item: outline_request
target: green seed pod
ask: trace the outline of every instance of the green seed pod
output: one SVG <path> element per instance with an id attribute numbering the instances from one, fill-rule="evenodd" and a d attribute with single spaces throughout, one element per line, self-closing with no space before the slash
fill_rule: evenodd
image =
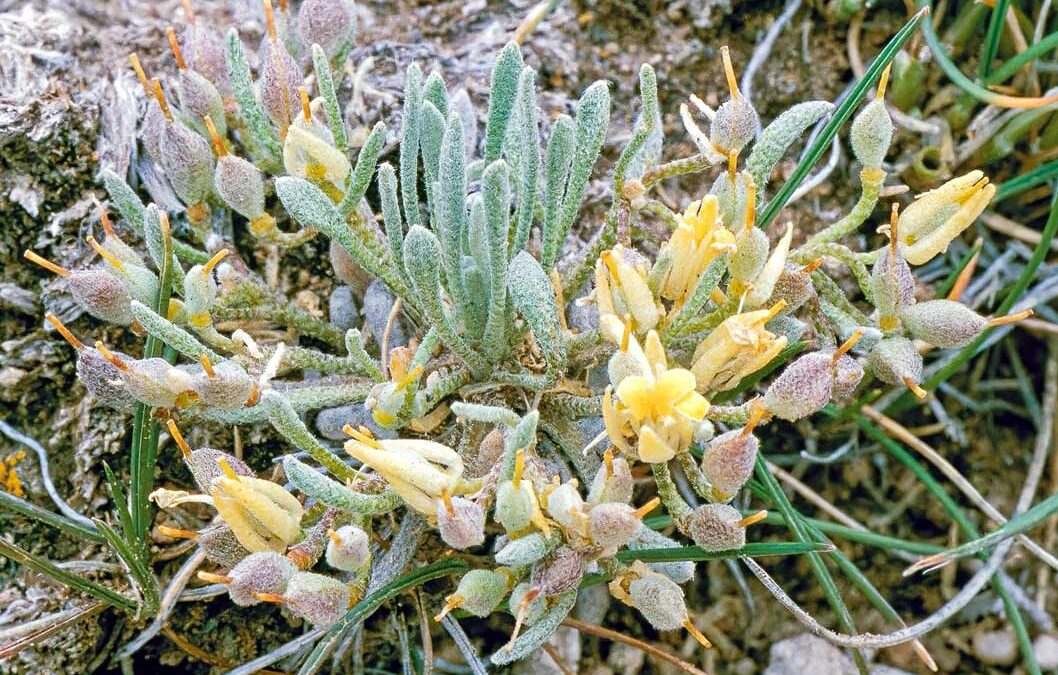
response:
<path id="1" fill-rule="evenodd" d="M 199 397 L 200 402 L 206 406 L 220 410 L 236 410 L 245 406 L 252 394 L 256 383 L 241 365 L 233 361 L 226 361 L 212 364 L 209 369 L 204 369 L 192 376 L 192 387 Z"/>
<path id="2" fill-rule="evenodd" d="M 744 429 L 736 429 L 717 436 L 708 443 L 704 449 L 701 467 L 713 490 L 713 497 L 719 501 L 730 501 L 752 475 L 759 446 L 759 439 L 751 433 L 744 433 Z"/>
<path id="3" fill-rule="evenodd" d="M 355 39 L 357 27 L 355 3 L 351 0 L 307 0 L 300 7 L 297 20 L 298 36 L 306 49 L 315 44 L 320 45 L 329 60 L 333 61 L 347 52 Z"/>
<path id="4" fill-rule="evenodd" d="M 872 300 L 880 315 L 879 326 L 884 331 L 894 330 L 897 326 L 897 317 L 901 309 L 913 304 L 915 300 L 915 280 L 908 264 L 899 250 L 891 246 L 884 249 L 872 269 L 871 282 Z"/>
<path id="5" fill-rule="evenodd" d="M 715 147 L 725 155 L 732 151 L 738 153 L 753 139 L 759 124 L 759 118 L 755 109 L 748 99 L 740 96 L 727 101 L 720 106 L 717 111 L 710 127 L 710 140 Z"/>
<path id="6" fill-rule="evenodd" d="M 795 421 L 808 416 L 822 409 L 831 400 L 833 384 L 833 375 L 832 353 L 812 352 L 801 356 L 785 368 L 779 377 L 775 379 L 769 387 L 764 397 L 765 406 L 777 417 L 790 421 Z"/>
<path id="7" fill-rule="evenodd" d="M 501 483 L 497 491 L 495 509 L 495 520 L 501 524 L 509 533 L 518 532 L 527 528 L 530 524 L 534 506 L 534 501 L 528 481 L 522 479 L 517 484 L 513 481 L 505 481 Z"/>
<path id="8" fill-rule="evenodd" d="M 262 602 L 254 594 L 282 594 L 287 588 L 289 581 L 298 571 L 297 566 L 285 556 L 274 552 L 257 552 L 249 555 L 232 568 L 228 575 L 230 582 L 228 586 L 229 597 L 238 606 L 252 606 Z"/>
<path id="9" fill-rule="evenodd" d="M 448 599 L 448 603 L 460 608 L 472 615 L 480 618 L 484 618 L 491 614 L 499 605 L 507 594 L 509 576 L 501 571 L 482 569 L 468 571 L 461 579 L 455 591 Z"/>
<path id="10" fill-rule="evenodd" d="M 742 219 L 746 212 L 746 206 L 748 199 L 747 180 L 743 179 L 741 174 L 736 174 L 733 185 L 731 178 L 727 172 L 722 172 L 716 178 L 709 192 L 717 198 L 719 213 L 722 223 L 729 228 L 735 227 Z"/>
<path id="11" fill-rule="evenodd" d="M 575 589 L 583 578 L 584 570 L 584 564 L 581 555 L 568 546 L 560 546 L 534 566 L 531 581 L 532 587 L 539 589 L 543 597 L 551 597 Z"/>
<path id="12" fill-rule="evenodd" d="M 230 454 L 213 448 L 204 447 L 192 450 L 184 456 L 185 462 L 190 470 L 195 481 L 201 491 L 208 494 L 212 488 L 215 479 L 225 475 L 219 464 L 219 460 L 224 460 L 233 471 L 238 475 L 254 477 L 255 475 L 251 468 L 241 460 Z"/>
<path id="13" fill-rule="evenodd" d="M 648 527 L 642 527 L 639 532 L 628 541 L 628 550 L 634 550 L 666 548 L 681 548 L 682 544 Z M 682 561 L 680 562 L 648 563 L 648 567 L 653 571 L 664 575 L 677 584 L 684 584 L 695 577 L 695 563 L 691 561 Z"/>
<path id="14" fill-rule="evenodd" d="M 206 77 L 196 71 L 185 68 L 179 71 L 178 80 L 178 98 L 181 109 L 190 119 L 200 121 L 208 115 L 215 124 L 219 134 L 223 137 L 227 133 L 224 105 L 220 92 Z"/>
<path id="15" fill-rule="evenodd" d="M 159 141 L 160 164 L 171 184 L 175 193 L 186 206 L 193 206 L 204 202 L 211 196 L 213 180 L 213 158 L 209 143 L 200 135 L 178 122 L 168 122 L 161 133 Z"/>
<path id="16" fill-rule="evenodd" d="M 101 266 L 91 269 L 72 271 L 66 277 L 67 287 L 76 303 L 95 318 L 120 326 L 130 325 L 134 318 L 131 311 L 131 297 L 123 282 Z"/>
<path id="17" fill-rule="evenodd" d="M 745 528 L 739 524 L 742 517 L 737 510 L 726 504 L 704 504 L 693 511 L 686 524 L 685 529 L 697 546 L 706 551 L 717 551 L 738 549 L 743 547 L 746 542 Z"/>
<path id="18" fill-rule="evenodd" d="M 337 569 L 349 572 L 357 572 L 370 562 L 371 558 L 369 537 L 364 530 L 353 525 L 347 525 L 329 533 L 329 541 L 326 548 L 325 559 L 328 565 Z"/>
<path id="19" fill-rule="evenodd" d="M 872 349 L 868 357 L 868 363 L 877 378 L 888 384 L 897 385 L 917 386 L 921 381 L 923 369 L 923 361 L 912 341 L 903 337 L 890 337 L 882 340 Z"/>
<path id="20" fill-rule="evenodd" d="M 447 545 L 457 550 L 462 550 L 479 545 L 484 542 L 485 513 L 481 506 L 472 500 L 459 497 L 451 497 L 438 501 L 436 514 L 438 529 L 443 540 Z"/>
<path id="21" fill-rule="evenodd" d="M 613 458 L 611 450 L 610 455 L 606 457 L 604 462 L 597 471 L 588 494 L 588 503 L 592 506 L 609 502 L 626 504 L 632 501 L 634 482 L 628 462 L 622 457 Z"/>
<path id="22" fill-rule="evenodd" d="M 988 320 L 961 303 L 944 299 L 936 299 L 903 308 L 899 314 L 904 325 L 914 338 L 919 339 L 942 349 L 961 348 L 973 341 L 989 324 Z"/>
<path id="23" fill-rule="evenodd" d="M 636 509 L 623 503 L 601 503 L 591 508 L 588 513 L 589 521 L 589 533 L 592 541 L 605 551 L 615 551 L 626 544 L 642 527 L 641 518 Z"/>
<path id="24" fill-rule="evenodd" d="M 770 248 L 770 243 L 766 234 L 761 228 L 751 226 L 742 228 L 736 237 L 735 241 L 737 248 L 729 263 L 729 270 L 733 281 L 737 281 L 744 285 L 751 283 L 765 266 Z"/>
<path id="25" fill-rule="evenodd" d="M 535 532 L 522 537 L 508 541 L 494 556 L 497 563 L 507 566 L 518 567 L 532 564 L 543 558 L 550 549 L 550 542 L 541 534 Z"/>
<path id="26" fill-rule="evenodd" d="M 891 144 L 894 128 L 884 100 L 876 98 L 866 105 L 853 121 L 850 132 L 850 139 L 853 151 L 857 159 L 864 167 L 876 169 L 880 167 Z"/>
<path id="27" fill-rule="evenodd" d="M 547 607 L 547 602 L 545 597 L 537 591 L 537 595 L 526 604 L 525 613 L 524 625 L 531 626 L 542 618 Z M 512 589 L 509 600 L 508 607 L 510 611 L 513 615 L 518 616 L 523 601 L 530 592 L 535 590 L 529 582 L 521 582 Z"/>
<path id="28" fill-rule="evenodd" d="M 281 129 L 289 127 L 298 116 L 301 106 L 298 88 L 303 84 L 299 66 L 282 44 L 274 40 L 266 39 L 265 46 L 260 55 L 260 73 L 258 94 L 262 108 L 274 124 Z"/>
<path id="29" fill-rule="evenodd" d="M 214 175 L 214 181 L 217 193 L 227 206 L 244 217 L 252 221 L 265 213 L 264 183 L 262 174 L 254 165 L 245 159 L 231 154 L 225 154 L 217 159 Z"/>
<path id="30" fill-rule="evenodd" d="M 564 529 L 579 532 L 583 531 L 584 519 L 586 515 L 584 501 L 574 481 L 569 481 L 558 486 L 547 495 L 546 502 L 547 510 L 552 519 L 559 523 Z"/>
<path id="31" fill-rule="evenodd" d="M 678 585 L 666 576 L 655 573 L 647 573 L 629 584 L 628 591 L 633 605 L 656 630 L 669 631 L 682 628 L 690 621 L 684 600 L 684 593 Z"/>
<path id="32" fill-rule="evenodd" d="M 202 531 L 196 541 L 200 548 L 211 562 L 222 567 L 230 567 L 236 564 L 251 554 L 238 540 L 230 528 L 226 525 L 217 525 Z"/>
<path id="33" fill-rule="evenodd" d="M 297 615 L 306 620 L 316 628 L 328 628 L 338 621 L 348 610 L 351 596 L 349 586 L 336 579 L 318 574 L 306 572 L 297 572 L 290 579 L 283 596 L 283 602 Z"/>
<path id="34" fill-rule="evenodd" d="M 197 264 L 190 269 L 185 276 L 184 285 L 184 304 L 190 323 L 193 327 L 200 328 L 210 325 L 212 321 L 210 311 L 216 301 L 219 286 L 213 276 L 213 270 L 228 253 L 228 249 L 222 249 L 204 264 Z"/>

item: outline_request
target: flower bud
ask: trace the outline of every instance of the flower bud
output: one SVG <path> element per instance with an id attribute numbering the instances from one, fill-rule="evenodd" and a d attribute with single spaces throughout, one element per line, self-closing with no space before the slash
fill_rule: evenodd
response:
<path id="1" fill-rule="evenodd" d="M 592 507 L 588 513 L 589 521 L 589 534 L 592 542 L 607 552 L 614 551 L 623 546 L 642 528 L 641 519 L 659 504 L 660 500 L 656 497 L 637 509 L 627 504 L 621 503 L 603 503 Z"/>
<path id="2" fill-rule="evenodd" d="M 912 341 L 903 337 L 890 337 L 882 340 L 872 349 L 868 356 L 868 364 L 878 379 L 890 385 L 905 385 L 921 398 L 927 393 L 918 387 L 922 379 L 923 367 L 922 358 Z"/>
<path id="3" fill-rule="evenodd" d="M 747 288 L 765 266 L 770 248 L 770 243 L 763 229 L 753 226 L 741 228 L 735 239 L 736 253 L 732 256 L 729 266 L 729 270 L 733 281 L 737 281 L 743 288 Z"/>
<path id="4" fill-rule="evenodd" d="M 583 577 L 584 565 L 581 555 L 568 546 L 560 546 L 536 564 L 533 571 L 531 583 L 534 588 L 538 588 L 544 597 L 552 597 L 576 588 Z"/>
<path id="5" fill-rule="evenodd" d="M 959 302 L 943 299 L 936 299 L 903 308 L 900 317 L 904 325 L 913 337 L 943 349 L 959 348 L 967 345 L 989 325 L 989 321 L 968 307 Z"/>
<path id="6" fill-rule="evenodd" d="M 298 571 L 297 566 L 283 555 L 273 552 L 259 552 L 250 554 L 233 567 L 225 577 L 200 572 L 199 577 L 207 581 L 217 581 L 227 584 L 229 597 L 237 605 L 246 607 L 261 603 L 256 594 L 282 594 L 287 587 L 289 581 Z"/>
<path id="7" fill-rule="evenodd" d="M 221 249 L 207 263 L 194 265 L 185 275 L 184 286 L 184 296 L 185 306 L 191 325 L 200 328 L 210 325 L 211 321 L 210 310 L 215 302 L 218 291 L 218 286 L 212 275 L 214 269 L 229 253 L 228 249 Z"/>
<path id="8" fill-rule="evenodd" d="M 507 566 L 518 567 L 532 564 L 544 557 L 550 548 L 550 542 L 540 532 L 534 532 L 519 538 L 509 540 L 494 556 L 497 563 Z"/>
<path id="9" fill-rule="evenodd" d="M 328 565 L 337 569 L 349 572 L 357 572 L 370 562 L 371 558 L 368 535 L 364 530 L 353 525 L 346 525 L 328 533 L 329 540 L 326 548 L 325 559 Z"/>
<path id="10" fill-rule="evenodd" d="M 610 502 L 627 504 L 632 500 L 634 483 L 630 468 L 626 459 L 622 457 L 614 458 L 612 448 L 604 452 L 604 462 L 597 471 L 588 494 L 588 503 L 593 506 L 602 503 Z"/>
<path id="11" fill-rule="evenodd" d="M 205 355 L 202 355 L 203 370 L 192 376 L 191 384 L 203 405 L 220 410 L 235 410 L 245 406 L 253 394 L 256 384 L 255 380 L 248 374 L 244 368 L 234 361 L 225 361 L 212 365 Z"/>
<path id="12" fill-rule="evenodd" d="M 454 593 L 446 597 L 446 605 L 435 618 L 438 622 L 453 609 L 459 608 L 474 616 L 484 618 L 491 614 L 499 605 L 507 594 L 509 580 L 509 576 L 502 571 L 482 569 L 468 571 L 461 579 Z"/>
<path id="13" fill-rule="evenodd" d="M 574 479 L 560 485 L 547 494 L 546 501 L 547 510 L 552 519 L 559 523 L 566 530 L 580 533 L 584 531 L 586 520 L 585 504 Z"/>
<path id="14" fill-rule="evenodd" d="M 915 280 L 909 266 L 900 251 L 893 246 L 884 248 L 872 269 L 871 282 L 872 300 L 880 315 L 879 324 L 883 331 L 894 330 L 897 326 L 897 317 L 901 309 L 915 303 Z"/>
<path id="15" fill-rule="evenodd" d="M 530 481 L 523 479 L 525 463 L 525 455 L 524 450 L 518 450 L 515 456 L 515 464 L 513 478 L 502 482 L 497 490 L 494 517 L 509 533 L 518 533 L 529 527 L 536 508 L 536 501 Z"/>
<path id="16" fill-rule="evenodd" d="M 348 586 L 339 580 L 319 574 L 307 572 L 297 572 L 290 579 L 281 601 L 298 616 L 306 620 L 316 628 L 328 628 L 344 616 L 350 605 L 351 594 Z"/>
<path id="17" fill-rule="evenodd" d="M 718 501 L 729 502 L 752 476 L 759 447 L 759 440 L 752 432 L 752 427 L 746 427 L 730 431 L 714 438 L 704 448 L 701 468 L 712 489 L 712 497 Z M 757 408 L 762 413 L 764 408 Z"/>
<path id="18" fill-rule="evenodd" d="M 320 45 L 328 59 L 332 61 L 346 53 L 355 39 L 357 27 L 355 3 L 351 0 L 307 0 L 300 6 L 297 22 L 298 34 L 303 44 L 307 48 L 314 44 Z"/>
<path id="19" fill-rule="evenodd" d="M 684 528 L 697 546 L 708 552 L 743 548 L 746 542 L 745 528 L 741 523 L 743 518 L 737 510 L 726 504 L 713 503 L 701 505 L 692 512 Z"/>
<path id="20" fill-rule="evenodd" d="M 853 121 L 850 132 L 850 139 L 853 151 L 858 161 L 866 168 L 879 169 L 891 144 L 894 127 L 883 98 L 876 98 L 866 105 Z"/>
<path id="21" fill-rule="evenodd" d="M 727 172 L 722 172 L 716 178 L 710 189 L 710 195 L 716 199 L 719 213 L 719 217 L 723 225 L 734 228 L 738 225 L 745 214 L 749 199 L 748 186 L 751 182 L 746 180 L 740 175 L 733 175 Z"/>
<path id="22" fill-rule="evenodd" d="M 446 490 L 442 495 L 442 499 L 438 501 L 436 513 L 437 527 L 444 542 L 449 546 L 457 550 L 462 550 L 479 545 L 484 542 L 485 515 L 481 505 L 471 500 L 459 497 L 450 497 Z"/>
<path id="23" fill-rule="evenodd" d="M 224 475 L 213 480 L 210 494 L 213 498 L 215 507 L 223 520 L 228 524 L 242 545 L 253 552 L 266 551 L 282 552 L 301 534 L 300 523 L 303 513 L 301 503 L 291 494 L 276 483 L 251 477 L 237 475 L 223 459 L 217 462 L 224 471 Z"/>
<path id="24" fill-rule="evenodd" d="M 899 239 L 908 262 L 915 265 L 924 264 L 946 249 L 951 241 L 971 225 L 986 207 L 995 194 L 996 188 L 981 171 L 976 170 L 951 180 L 937 188 L 919 196 L 916 201 L 906 208 L 899 218 Z"/>

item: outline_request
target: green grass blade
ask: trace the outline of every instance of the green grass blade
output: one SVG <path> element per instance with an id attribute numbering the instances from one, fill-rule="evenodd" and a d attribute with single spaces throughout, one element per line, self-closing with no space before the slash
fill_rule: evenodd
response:
<path id="1" fill-rule="evenodd" d="M 997 187 L 997 191 L 992 203 L 993 207 L 1004 200 L 1013 197 L 1050 180 L 1058 176 L 1058 159 L 1053 161 L 1043 164 L 1030 171 L 1002 183 Z M 1057 31 L 1054 36 L 1058 36 Z"/>
<path id="2" fill-rule="evenodd" d="M 774 220 L 815 164 L 830 147 L 834 137 L 856 109 L 864 95 L 877 79 L 925 17 L 926 12 L 920 11 L 895 35 L 874 60 L 863 76 L 854 87 L 845 101 L 836 107 L 830 119 L 791 176 L 765 207 L 758 220 L 758 227 L 765 228 Z"/>
<path id="3" fill-rule="evenodd" d="M 722 559 L 736 559 L 744 556 L 753 558 L 771 556 L 797 555 L 811 553 L 832 552 L 832 545 L 814 542 L 766 542 L 764 543 L 750 543 L 741 548 L 719 551 L 706 551 L 697 546 L 685 546 L 674 548 L 623 550 L 617 553 L 617 559 L 627 563 L 637 560 L 648 563 L 717 560 Z"/>
<path id="4" fill-rule="evenodd" d="M 990 73 L 984 80 L 987 85 L 1000 84 L 1016 74 L 1024 66 L 1029 63 L 1045 56 L 1058 47 L 1058 30 L 1044 37 L 1038 42 L 1030 46 L 1025 50 L 1006 60 L 1001 66 Z"/>
<path id="5" fill-rule="evenodd" d="M 112 590 L 59 568 L 49 561 L 33 554 L 10 542 L 0 536 L 0 554 L 16 563 L 27 567 L 52 578 L 62 584 L 86 593 L 124 612 L 132 612 L 136 605 L 132 600 Z"/>
<path id="6" fill-rule="evenodd" d="M 91 541 L 104 542 L 103 536 L 97 531 L 64 516 L 42 508 L 0 489 L 0 509 L 4 509 L 54 527 L 76 537 L 82 537 Z"/>
<path id="7" fill-rule="evenodd" d="M 991 66 L 997 55 L 999 44 L 1005 25 L 1005 17 L 1011 0 L 996 0 L 991 12 L 986 35 L 982 48 L 979 70 L 979 77 L 981 81 L 987 81 L 991 71 Z"/>

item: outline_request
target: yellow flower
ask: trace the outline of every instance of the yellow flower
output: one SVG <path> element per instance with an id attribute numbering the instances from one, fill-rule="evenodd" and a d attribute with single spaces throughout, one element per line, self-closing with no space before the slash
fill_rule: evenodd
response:
<path id="1" fill-rule="evenodd" d="M 218 461 L 225 474 L 215 479 L 210 492 L 215 507 L 223 520 L 228 524 L 238 541 L 250 552 L 259 552 L 269 551 L 281 553 L 300 536 L 300 524 L 303 513 L 302 505 L 293 495 L 276 483 L 248 476 L 237 475 L 224 459 Z"/>
<path id="2" fill-rule="evenodd" d="M 697 423 L 703 418 L 709 407 L 708 401 L 695 391 L 695 376 L 688 370 L 681 368 L 668 368 L 666 356 L 656 332 L 652 331 L 646 337 L 646 347 L 641 350 L 649 367 L 640 374 L 625 375 L 617 385 L 617 402 L 613 397 L 614 390 L 612 384 L 605 389 L 602 406 L 604 421 L 608 435 L 616 447 L 627 452 L 633 451 L 628 439 L 637 437 L 636 453 L 641 461 L 651 463 L 668 461 L 677 453 L 686 449 L 690 443 Z M 638 344 L 632 336 L 626 339 L 628 347 L 622 351 L 641 351 Z"/>
<path id="3" fill-rule="evenodd" d="M 449 447 L 432 441 L 413 439 L 377 440 L 362 428 L 358 431 L 347 425 L 344 430 L 353 438 L 345 443 L 346 452 L 374 470 L 386 480 L 409 506 L 430 517 L 436 514 L 436 500 L 441 499 L 443 494 L 457 494 L 456 487 L 463 472 L 463 463 L 458 453 Z"/>
<path id="4" fill-rule="evenodd" d="M 965 175 L 951 180 L 937 188 L 922 195 L 901 214 L 897 224 L 898 240 L 903 246 L 904 255 L 909 264 L 919 265 L 924 264 L 947 249 L 949 243 L 971 225 L 986 207 L 995 194 L 996 188 L 981 171 L 972 171 Z"/>
<path id="5" fill-rule="evenodd" d="M 283 147 L 283 159 L 286 170 L 291 175 L 307 179 L 313 182 L 332 198 L 336 195 L 340 199 L 341 193 L 351 169 L 350 162 L 344 153 L 316 134 L 312 128 L 313 123 L 300 118 L 288 128 Z"/>
<path id="6" fill-rule="evenodd" d="M 759 310 L 737 314 L 726 319 L 701 342 L 694 353 L 691 370 L 695 376 L 699 392 L 723 391 L 734 387 L 745 377 L 767 365 L 788 344 L 785 336 L 778 337 L 765 329 L 764 325 L 781 311 L 786 304 L 781 300 L 769 310 Z"/>
<path id="7" fill-rule="evenodd" d="M 619 245 L 610 250 L 603 252 L 596 264 L 594 299 L 601 315 L 611 314 L 620 317 L 631 315 L 639 332 L 644 332 L 655 327 L 663 314 L 663 310 L 656 301 L 648 285 L 645 270 L 628 262 L 624 248 Z"/>
<path id="8" fill-rule="evenodd" d="M 694 290 L 699 278 L 709 264 L 718 256 L 735 248 L 735 237 L 722 223 L 718 216 L 718 201 L 714 195 L 710 195 L 689 205 L 679 218 L 679 225 L 659 253 L 659 260 L 671 259 L 671 264 L 661 283 L 660 294 L 666 299 L 680 303 Z"/>

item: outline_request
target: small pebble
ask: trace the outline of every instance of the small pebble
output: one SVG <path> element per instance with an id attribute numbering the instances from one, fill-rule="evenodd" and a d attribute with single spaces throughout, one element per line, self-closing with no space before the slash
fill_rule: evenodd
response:
<path id="1" fill-rule="evenodd" d="M 1041 669 L 1045 671 L 1051 671 L 1058 670 L 1058 636 L 1051 634 L 1040 634 L 1033 643 L 1033 649 L 1036 660 Z"/>
<path id="2" fill-rule="evenodd" d="M 1018 649 L 1013 633 L 1004 630 L 986 631 L 976 633 L 973 637 L 972 644 L 974 654 L 979 660 L 988 665 L 1012 665 L 1018 657 Z"/>

